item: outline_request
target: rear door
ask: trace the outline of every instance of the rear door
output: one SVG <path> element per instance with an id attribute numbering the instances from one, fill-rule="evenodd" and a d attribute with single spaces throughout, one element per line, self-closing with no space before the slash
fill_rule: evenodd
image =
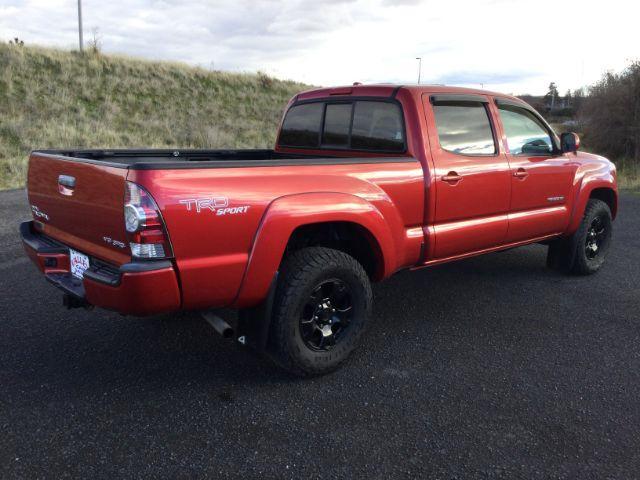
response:
<path id="1" fill-rule="evenodd" d="M 123 207 L 127 169 L 103 165 L 56 155 L 34 152 L 30 158 L 28 176 L 28 194 L 34 220 L 40 222 L 43 233 L 83 253 L 112 263 L 121 264 L 131 260 L 124 226 Z"/>
<path id="2" fill-rule="evenodd" d="M 570 193 L 576 165 L 567 155 L 559 152 L 555 136 L 548 126 L 532 108 L 507 99 L 496 99 L 503 135 L 503 140 L 511 168 L 512 191 L 507 242 L 518 242 L 562 232 L 568 225 L 570 213 Z"/>
<path id="3" fill-rule="evenodd" d="M 488 98 L 482 95 L 424 95 L 422 99 L 429 129 L 429 137 L 435 170 L 436 206 L 432 227 L 435 234 L 435 248 L 430 248 L 429 259 L 441 259 L 497 246 L 504 243 L 507 235 L 511 183 L 510 170 L 506 157 L 499 152 L 497 138 L 488 106 Z"/>

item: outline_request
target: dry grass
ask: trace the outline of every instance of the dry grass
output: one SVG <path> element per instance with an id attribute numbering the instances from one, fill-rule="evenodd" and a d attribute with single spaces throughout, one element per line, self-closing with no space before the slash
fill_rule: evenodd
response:
<path id="1" fill-rule="evenodd" d="M 29 150 L 43 148 L 130 148 L 134 147 L 179 148 L 265 148 L 273 145 L 276 130 L 287 99 L 308 86 L 293 82 L 276 80 L 263 74 L 235 74 L 224 72 L 214 72 L 177 63 L 147 61 L 120 56 L 78 53 L 38 47 L 22 47 L 4 44 L 0 46 L 0 188 L 24 186 L 27 159 Z"/>
<path id="2" fill-rule="evenodd" d="M 636 163 L 622 160 L 616 163 L 618 175 L 618 182 L 620 190 L 628 190 L 640 192 L 640 169 Z"/>

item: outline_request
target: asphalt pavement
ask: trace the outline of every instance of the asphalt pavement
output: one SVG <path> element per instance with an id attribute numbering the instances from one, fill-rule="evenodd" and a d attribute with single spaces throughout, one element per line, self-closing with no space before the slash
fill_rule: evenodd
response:
<path id="1" fill-rule="evenodd" d="M 24 191 L 0 192 L 0 478 L 23 478 L 420 478 L 627 479 L 640 477 L 640 195 L 623 194 L 609 259 L 602 272 L 590 277 L 567 276 L 545 269 L 545 247 L 535 245 L 396 276 L 374 287 L 374 317 L 364 343 L 338 373 L 310 380 L 297 380 L 219 336 L 197 315 L 185 313 L 138 320 L 105 311 L 64 310 L 59 292 L 48 284 L 24 256 L 17 233 L 18 222 L 29 215 Z"/>

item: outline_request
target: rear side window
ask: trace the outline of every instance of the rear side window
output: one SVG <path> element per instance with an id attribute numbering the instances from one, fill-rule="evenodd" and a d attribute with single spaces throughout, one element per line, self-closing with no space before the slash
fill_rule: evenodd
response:
<path id="1" fill-rule="evenodd" d="M 553 151 L 552 141 L 548 131 L 542 122 L 531 112 L 526 109 L 508 105 L 499 105 L 499 110 L 505 133 L 507 137 L 507 142 L 510 153 L 514 155 L 542 155 L 551 154 Z"/>
<path id="2" fill-rule="evenodd" d="M 378 101 L 358 100 L 353 102 L 315 102 L 291 107 L 285 116 L 279 140 L 279 145 L 293 147 L 336 149 L 346 149 L 387 152 L 405 152 L 404 126 L 401 107 L 397 103 Z"/>
<path id="3" fill-rule="evenodd" d="M 492 155 L 496 153 L 496 148 L 488 113 L 483 102 L 455 102 L 440 102 L 433 105 L 440 145 L 443 149 L 454 153 L 468 155 Z"/>
<path id="4" fill-rule="evenodd" d="M 319 103 L 311 103 L 291 107 L 287 113 L 282 126 L 280 137 L 280 143 L 284 145 L 298 147 L 317 147 L 319 138 L 323 112 L 323 104 Z"/>

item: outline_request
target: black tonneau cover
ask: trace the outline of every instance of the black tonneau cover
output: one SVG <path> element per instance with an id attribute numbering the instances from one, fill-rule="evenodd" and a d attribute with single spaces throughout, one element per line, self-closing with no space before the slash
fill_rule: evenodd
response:
<path id="1" fill-rule="evenodd" d="M 417 161 L 412 157 L 349 157 L 309 155 L 277 152 L 271 149 L 206 150 L 188 149 L 183 150 L 163 149 L 148 149 L 140 150 L 124 149 L 96 150 L 38 150 L 31 153 L 47 155 L 63 160 L 94 164 L 136 170 L 203 168 L 226 168 L 297 165 L 321 165 L 344 164 L 410 162 Z"/>
<path id="2" fill-rule="evenodd" d="M 38 150 L 38 153 L 44 153 L 74 158 L 132 165 L 142 162 L 173 162 L 236 160 L 269 160 L 274 159 L 311 157 L 306 155 L 279 153 L 271 149 L 221 149 L 217 150 L 183 149 L 94 149 L 90 150 Z"/>

